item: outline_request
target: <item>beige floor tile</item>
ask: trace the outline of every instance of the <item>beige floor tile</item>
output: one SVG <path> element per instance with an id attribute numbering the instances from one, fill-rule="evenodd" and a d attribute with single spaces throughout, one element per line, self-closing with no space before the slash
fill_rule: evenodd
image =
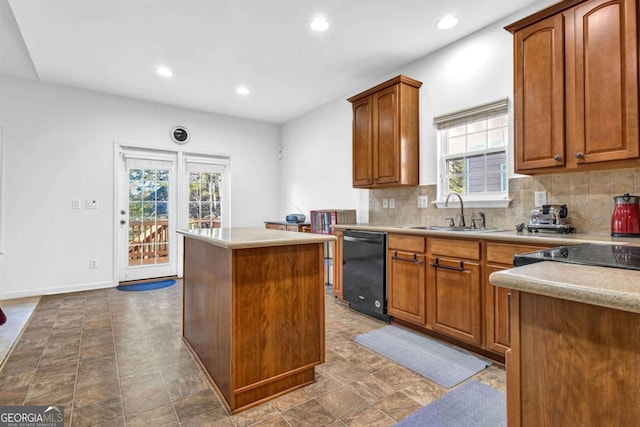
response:
<path id="1" fill-rule="evenodd" d="M 349 387 L 345 386 L 318 397 L 316 399 L 320 404 L 338 418 L 343 419 L 366 406 L 367 406 L 367 401 L 354 392 Z"/>
<path id="2" fill-rule="evenodd" d="M 198 391 L 173 401 L 173 405 L 178 418 L 181 421 L 193 417 L 211 412 L 221 407 L 222 405 L 211 390 L 201 390 L 203 391 Z"/>
<path id="3" fill-rule="evenodd" d="M 72 422 L 74 426 L 82 426 L 105 425 L 105 423 L 116 422 L 123 419 L 123 415 L 122 402 L 119 395 L 117 398 L 104 399 L 91 405 L 78 408 L 74 408 L 72 416 Z"/>
<path id="4" fill-rule="evenodd" d="M 395 393 L 382 399 L 374 404 L 375 407 L 393 419 L 399 421 L 412 413 L 424 407 L 400 392 L 395 392 Z"/>
<path id="5" fill-rule="evenodd" d="M 304 427 L 315 427 L 328 426 L 338 419 L 318 402 L 315 400 L 311 400 L 288 410 L 282 413 L 284 419 L 293 426 Z"/>
<path id="6" fill-rule="evenodd" d="M 0 405 L 19 404 L 65 404 L 65 418 L 73 425 L 130 426 L 215 426 L 219 427 L 268 426 L 348 426 L 387 427 L 445 394 L 447 390 L 356 343 L 353 338 L 360 334 L 386 325 L 349 309 L 328 296 L 326 300 L 326 362 L 316 368 L 316 382 L 275 399 L 231 416 L 222 405 L 199 366 L 188 351 L 181 338 L 181 285 L 147 293 L 122 292 L 112 289 L 42 297 L 34 313 L 0 372 Z M 504 367 L 492 365 L 472 378 L 504 391 Z"/>

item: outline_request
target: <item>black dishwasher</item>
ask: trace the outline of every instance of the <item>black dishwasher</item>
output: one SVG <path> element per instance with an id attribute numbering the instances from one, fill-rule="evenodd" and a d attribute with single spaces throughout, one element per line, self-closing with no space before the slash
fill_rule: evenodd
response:
<path id="1" fill-rule="evenodd" d="M 389 321 L 386 304 L 386 233 L 354 230 L 345 230 L 343 244 L 343 298 L 348 302 L 350 307 L 365 314 L 385 321 Z"/>

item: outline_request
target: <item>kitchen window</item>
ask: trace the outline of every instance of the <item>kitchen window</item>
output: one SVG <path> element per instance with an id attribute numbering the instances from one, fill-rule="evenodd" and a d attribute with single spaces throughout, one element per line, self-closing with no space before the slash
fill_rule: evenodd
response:
<path id="1" fill-rule="evenodd" d="M 438 165 L 438 200 L 443 202 L 449 192 L 456 192 L 462 195 L 465 202 L 477 207 L 506 207 L 508 203 L 508 176 L 507 161 L 509 137 L 508 97 L 498 101 L 434 118 L 434 125 L 437 130 L 439 160 Z"/>

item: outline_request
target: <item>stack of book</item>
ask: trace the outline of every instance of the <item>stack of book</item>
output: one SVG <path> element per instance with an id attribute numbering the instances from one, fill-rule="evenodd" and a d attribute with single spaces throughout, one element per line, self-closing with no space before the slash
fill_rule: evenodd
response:
<path id="1" fill-rule="evenodd" d="M 312 233 L 331 234 L 331 226 L 337 224 L 356 224 L 356 210 L 344 209 L 346 210 L 327 209 L 329 210 L 323 210 L 311 211 L 311 219 L 310 221 Z"/>

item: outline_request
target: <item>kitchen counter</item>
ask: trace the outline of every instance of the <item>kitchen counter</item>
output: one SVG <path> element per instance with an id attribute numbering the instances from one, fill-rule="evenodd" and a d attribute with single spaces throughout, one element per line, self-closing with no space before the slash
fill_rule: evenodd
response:
<path id="1" fill-rule="evenodd" d="M 506 353 L 507 414 L 509 426 L 566 425 L 596 426 L 605 425 L 636 426 L 640 411 L 636 403 L 640 401 L 639 372 L 640 359 L 640 271 L 615 268 L 572 264 L 550 261 L 545 261 L 492 273 L 488 279 L 494 286 L 506 288 L 509 296 L 509 329 L 512 347 Z"/>
<path id="2" fill-rule="evenodd" d="M 480 230 L 464 231 L 431 230 L 419 229 L 414 229 L 403 226 L 378 225 L 364 224 L 350 225 L 346 225 L 333 225 L 332 227 L 337 230 L 351 229 L 358 230 L 380 231 L 382 232 L 444 237 L 467 239 L 516 242 L 526 244 L 534 244 L 555 245 L 559 246 L 586 243 L 602 243 L 629 244 L 640 245 L 640 239 L 633 240 L 633 238 L 615 237 L 605 234 L 572 233 L 568 234 L 543 232 L 533 233 L 524 232 L 520 233 L 511 230 L 495 231 L 484 231 Z"/>
<path id="3" fill-rule="evenodd" d="M 637 313 L 640 313 L 640 271 L 615 268 L 588 266 L 547 261 L 492 273 L 490 277 L 491 283 L 496 286 L 541 295 Z"/>
<path id="4" fill-rule="evenodd" d="M 284 246 L 296 244 L 300 244 L 321 243 L 336 240 L 335 236 L 330 235 L 307 233 L 301 233 L 278 230 L 273 230 L 261 228 L 216 228 L 212 229 L 190 230 L 178 230 L 176 233 L 222 247 L 230 249 L 252 248 L 278 246 Z"/>
<path id="5" fill-rule="evenodd" d="M 493 273 L 490 277 L 491 283 L 496 286 L 585 303 L 621 310 L 640 313 L 640 275 L 639 271 L 600 267 L 595 267 L 554 262 L 544 262 Z M 415 229 L 399 226 L 384 226 L 365 224 L 356 225 L 334 225 L 337 230 L 352 229 L 442 237 L 494 241 L 504 241 L 531 244 L 555 245 L 559 246 L 586 243 L 640 245 L 640 239 L 617 237 L 604 234 L 573 233 L 569 234 L 553 233 L 519 233 L 515 231 L 454 231 Z"/>
<path id="6" fill-rule="evenodd" d="M 316 366 L 324 362 L 325 352 L 324 242 L 335 240 L 335 236 L 250 228 L 224 228 L 194 231 L 178 231 L 184 238 L 183 317 L 183 339 L 222 398 L 222 402 L 232 414 L 314 382 Z"/>

